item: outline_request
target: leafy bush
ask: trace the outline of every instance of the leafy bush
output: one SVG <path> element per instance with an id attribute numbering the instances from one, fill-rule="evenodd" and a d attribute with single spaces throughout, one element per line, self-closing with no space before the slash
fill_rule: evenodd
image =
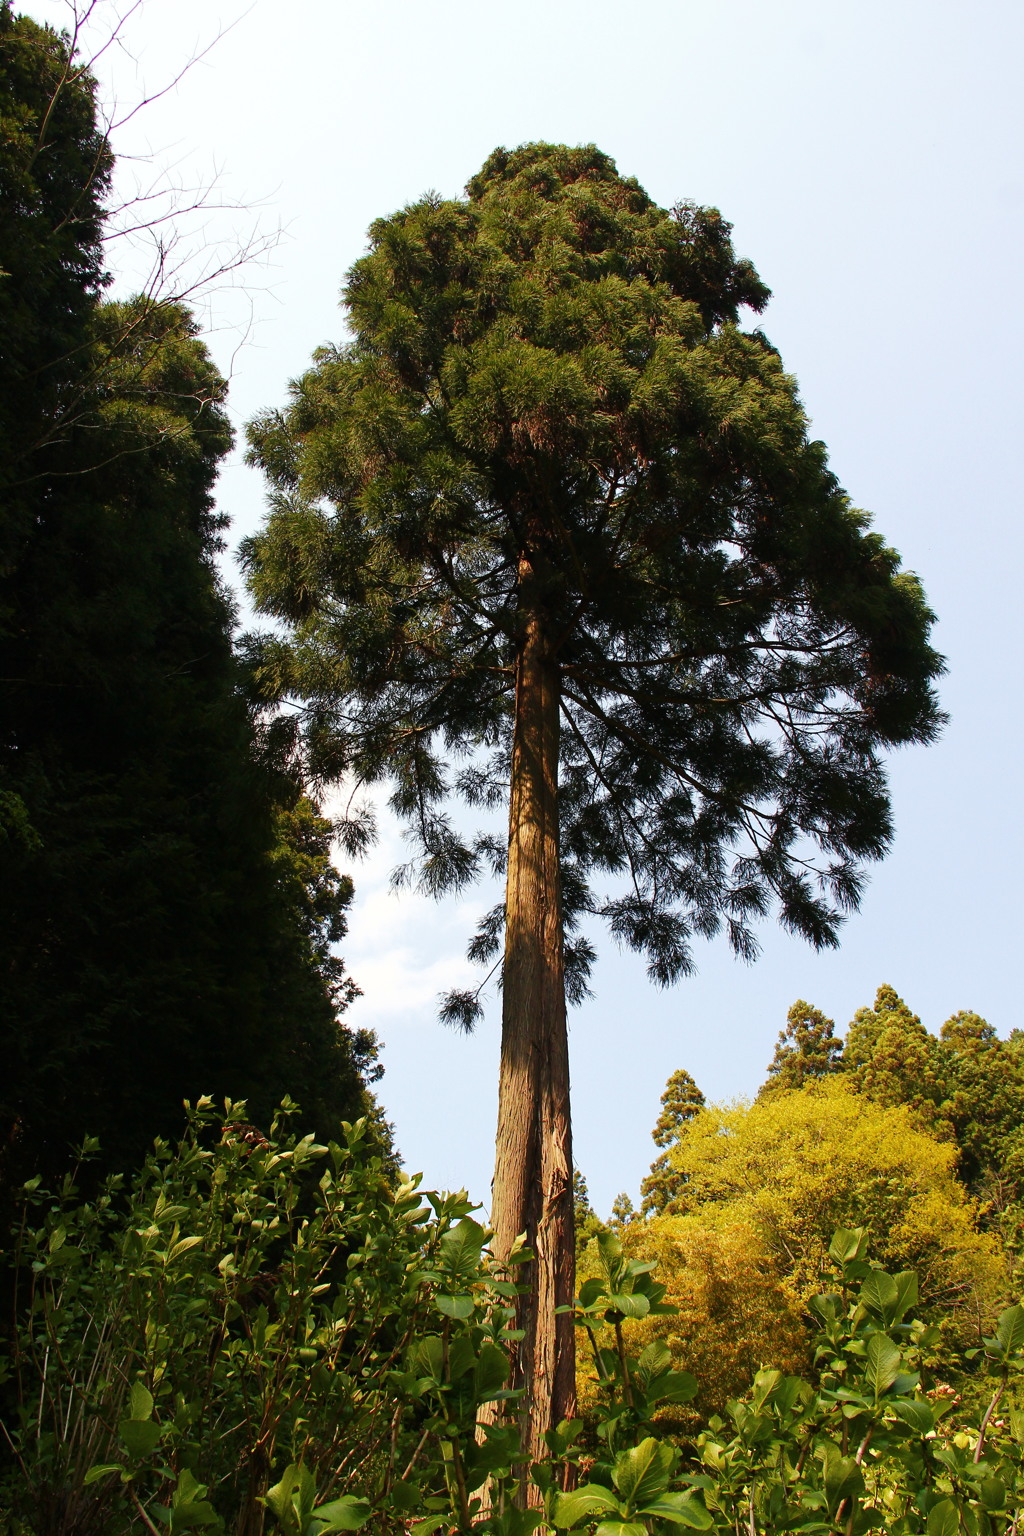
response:
<path id="1" fill-rule="evenodd" d="M 675 1315 L 651 1258 L 635 1258 L 612 1232 L 599 1235 L 596 1271 L 583 1282 L 575 1311 L 595 1368 L 588 1419 L 567 1421 L 547 1436 L 547 1456 L 527 1465 L 519 1434 L 520 1394 L 507 1388 L 517 1262 L 499 1273 L 464 1194 L 421 1198 L 414 1180 L 397 1186 L 365 1121 L 344 1128 L 343 1142 L 324 1146 L 291 1131 L 286 1103 L 268 1138 L 247 1124 L 237 1104 L 220 1115 L 202 1101 L 177 1147 L 159 1143 L 134 1181 L 110 1180 L 96 1198 L 83 1199 L 72 1176 L 55 1192 L 30 1182 L 12 1260 L 13 1331 L 3 1362 L 8 1463 L 0 1491 L 0 1529 L 17 1536 L 160 1536 L 194 1530 L 260 1536 L 269 1520 L 286 1536 L 330 1536 L 367 1527 L 384 1536 L 525 1536 L 542 1526 L 614 1536 L 660 1536 L 674 1526 L 735 1536 L 797 1531 L 806 1536 L 860 1536 L 874 1528 L 900 1536 L 1015 1536 L 1024 1507 L 1024 1420 L 1012 1396 L 1024 1364 L 1024 1307 L 1009 1307 L 973 1353 L 991 1396 L 973 1422 L 951 1423 L 956 1400 L 927 1373 L 939 1328 L 918 1318 L 915 1274 L 890 1274 L 868 1260 L 865 1230 L 839 1230 L 828 1251 L 833 1285 L 809 1299 L 811 1368 L 802 1376 L 767 1368 L 700 1427 L 673 1443 L 672 1427 L 699 1387 L 650 1327 Z"/>
<path id="2" fill-rule="evenodd" d="M 201 1100 L 179 1146 L 158 1143 L 135 1180 L 109 1179 L 96 1199 L 82 1199 L 72 1175 L 54 1192 L 30 1182 L 13 1260 L 15 1330 L 3 1365 L 9 1463 L 0 1501 L 37 1536 L 108 1536 L 131 1529 L 227 1528 L 245 1536 L 262 1531 L 268 1504 L 285 1530 L 307 1529 L 312 1487 L 333 1501 L 349 1500 L 316 1530 L 351 1529 L 373 1508 L 398 1517 L 465 1484 L 471 1491 L 502 1463 L 501 1431 L 477 1446 L 473 1432 L 479 1402 L 502 1397 L 508 1365 L 501 1339 L 514 1286 L 491 1275 L 481 1262 L 485 1236 L 464 1194 L 420 1200 L 415 1181 L 396 1187 L 366 1121 L 345 1127 L 344 1143 L 325 1146 L 290 1131 L 287 1102 L 267 1138 L 243 1120 L 244 1106 L 228 1105 L 222 1117 Z"/>
<path id="3" fill-rule="evenodd" d="M 862 1229 L 837 1231 L 828 1252 L 836 1288 L 814 1295 L 809 1306 L 816 1328 L 810 1378 L 759 1370 L 748 1393 L 734 1399 L 697 1435 L 689 1467 L 671 1446 L 650 1461 L 657 1480 L 623 1499 L 624 1451 L 597 1457 L 589 1483 L 551 1508 L 556 1527 L 600 1523 L 597 1536 L 638 1536 L 666 1521 L 733 1535 L 799 1531 L 805 1536 L 856 1536 L 875 1528 L 900 1536 L 1015 1536 L 1024 1510 L 1024 1414 L 1011 1407 L 1004 1419 L 995 1416 L 1024 1367 L 1024 1306 L 1004 1309 L 994 1330 L 974 1352 L 994 1376 L 994 1391 L 975 1425 L 948 1423 L 955 1398 L 927 1376 L 924 1364 L 935 1347 L 938 1328 L 913 1317 L 919 1291 L 912 1271 L 891 1275 L 867 1259 L 867 1233 Z M 673 1369 L 668 1347 L 656 1340 L 634 1359 L 624 1343 L 631 1325 L 671 1312 L 663 1287 L 650 1279 L 652 1264 L 627 1258 L 614 1234 L 603 1234 L 600 1246 L 602 1272 L 581 1288 L 579 1319 L 591 1337 L 599 1390 L 599 1434 L 614 1452 L 617 1436 L 651 1432 L 644 1444 L 655 1447 L 665 1408 L 694 1398 L 697 1382 Z M 669 1490 L 690 1500 L 661 1502 Z"/>

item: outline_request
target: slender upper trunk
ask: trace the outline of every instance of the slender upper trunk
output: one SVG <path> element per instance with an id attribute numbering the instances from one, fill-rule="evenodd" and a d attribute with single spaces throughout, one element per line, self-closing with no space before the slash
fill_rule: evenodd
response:
<path id="1" fill-rule="evenodd" d="M 511 782 L 502 1032 L 496 1158 L 492 1206 L 495 1254 L 504 1258 L 521 1232 L 536 1256 L 519 1278 L 530 1283 L 529 1293 L 520 1299 L 518 1324 L 525 1332 L 515 1360 L 514 1385 L 527 1387 L 522 1412 L 524 1447 L 530 1460 L 545 1454 L 544 1433 L 575 1412 L 574 1324 L 570 1314 L 556 1315 L 556 1309 L 573 1301 L 575 1272 L 570 1111 L 558 830 L 559 681 L 529 563 L 520 565 L 520 588 L 524 625 L 517 667 Z"/>

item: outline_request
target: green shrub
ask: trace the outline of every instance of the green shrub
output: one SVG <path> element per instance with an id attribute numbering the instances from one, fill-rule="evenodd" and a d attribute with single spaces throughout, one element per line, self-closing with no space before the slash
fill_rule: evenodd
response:
<path id="1" fill-rule="evenodd" d="M 73 1175 L 55 1192 L 30 1182 L 13 1256 L 14 1331 L 3 1364 L 8 1463 L 0 1504 L 37 1536 L 112 1536 L 124 1530 L 212 1527 L 250 1536 L 263 1530 L 268 1504 L 287 1531 L 315 1487 L 323 1499 L 348 1499 L 346 1520 L 366 1519 L 370 1506 L 398 1518 L 474 1476 L 485 1449 L 472 1439 L 478 1403 L 503 1394 L 508 1362 L 500 1340 L 514 1287 L 490 1275 L 482 1261 L 484 1235 L 464 1194 L 421 1199 L 414 1181 L 396 1188 L 366 1122 L 345 1127 L 344 1143 L 322 1146 L 289 1130 L 293 1107 L 286 1103 L 267 1138 L 244 1121 L 244 1106 L 229 1104 L 222 1116 L 205 1100 L 190 1112 L 187 1134 L 177 1147 L 158 1143 L 135 1180 L 110 1179 L 95 1199 L 82 1199 Z M 469 1441 L 452 1466 L 449 1445 L 453 1424 Z"/>
<path id="2" fill-rule="evenodd" d="M 596 1372 L 588 1421 L 566 1421 L 548 1436 L 548 1456 L 527 1466 L 518 1433 L 519 1394 L 508 1389 L 516 1265 L 497 1271 L 465 1194 L 421 1197 L 414 1180 L 397 1187 L 366 1122 L 344 1127 L 344 1141 L 324 1147 L 288 1129 L 294 1106 L 285 1104 L 268 1138 L 246 1123 L 237 1104 L 220 1115 L 201 1101 L 177 1147 L 158 1144 L 136 1179 L 110 1179 L 96 1198 L 84 1198 L 71 1175 L 56 1192 L 29 1183 L 11 1262 L 13 1328 L 2 1363 L 7 1461 L 0 1490 L 0 1529 L 12 1536 L 161 1536 L 196 1530 L 259 1536 L 268 1521 L 286 1536 L 322 1536 L 368 1528 L 383 1536 L 525 1536 L 542 1526 L 614 1536 L 663 1536 L 675 1526 L 730 1536 L 861 1536 L 872 1528 L 899 1536 L 1017 1536 L 1024 1507 L 1024 1415 L 1014 1409 L 1014 1385 L 1024 1369 L 1024 1307 L 1006 1308 L 973 1362 L 991 1390 L 984 1412 L 955 1423 L 956 1397 L 927 1374 L 938 1326 L 917 1319 L 917 1276 L 888 1273 L 868 1260 L 864 1230 L 838 1231 L 829 1250 L 832 1285 L 809 1300 L 812 1368 L 803 1377 L 761 1368 L 749 1389 L 679 1444 L 665 1421 L 694 1400 L 698 1384 L 645 1325 L 674 1313 L 650 1259 L 633 1258 L 611 1232 L 598 1237 L 598 1271 L 585 1279 L 575 1308 Z"/>

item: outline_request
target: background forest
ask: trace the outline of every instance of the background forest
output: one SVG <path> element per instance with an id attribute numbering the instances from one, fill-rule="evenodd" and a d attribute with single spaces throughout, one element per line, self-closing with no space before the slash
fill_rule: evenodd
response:
<path id="1" fill-rule="evenodd" d="M 215 478 L 234 442 L 226 389 L 187 297 L 165 278 L 130 296 L 113 283 L 104 241 L 115 204 L 115 160 L 92 73 L 63 36 L 1 3 L 0 51 L 0 1215 L 6 1232 L 0 1342 L 0 1529 L 15 1536 L 216 1529 L 312 1536 L 359 1529 L 524 1536 L 541 1526 L 631 1536 L 686 1529 L 986 1536 L 1017 1531 L 1023 1497 L 1024 1044 L 964 1010 L 931 1033 L 889 985 L 838 1034 L 819 1008 L 795 1002 L 757 1097 L 711 1105 L 683 1064 L 668 1078 L 650 1173 L 604 1217 L 590 1207 L 584 1167 L 550 1168 L 559 1115 L 538 1133 L 545 1209 L 496 1236 L 466 1193 L 425 1195 L 399 1171 L 401 1137 L 373 1095 L 381 1074 L 377 1035 L 348 1021 L 360 989 L 341 959 L 355 890 L 335 861 L 370 841 L 369 816 L 331 817 L 324 787 L 352 768 L 398 777 L 394 805 L 417 825 L 430 889 L 457 889 L 470 859 L 506 868 L 492 838 L 470 846 L 441 813 L 438 761 L 401 742 L 426 730 L 499 749 L 465 797 L 491 807 L 509 762 L 498 692 L 474 693 L 452 647 L 450 715 L 437 706 L 435 630 L 451 623 L 452 595 L 424 600 L 419 565 L 453 537 L 481 563 L 487 539 L 458 522 L 464 470 L 415 438 L 425 412 L 400 415 L 423 375 L 443 380 L 450 443 L 492 453 L 490 401 L 432 356 L 430 325 L 450 325 L 456 351 L 504 305 L 555 350 L 580 346 L 604 392 L 596 429 L 560 381 L 556 413 L 587 466 L 628 419 L 652 462 L 669 407 L 621 380 L 648 344 L 613 264 L 641 220 L 651 243 L 629 247 L 648 333 L 665 326 L 681 359 L 710 357 L 715 445 L 687 462 L 705 505 L 733 497 L 758 534 L 748 566 L 783 615 L 766 644 L 826 656 L 742 674 L 754 697 L 793 693 L 802 720 L 842 694 L 854 703 L 817 759 L 790 715 L 776 764 L 723 729 L 700 738 L 700 815 L 642 771 L 664 717 L 636 690 L 634 807 L 650 818 L 627 845 L 638 900 L 597 907 L 583 875 L 616 867 L 614 802 L 587 801 L 587 764 L 608 749 L 594 726 L 562 791 L 565 875 L 556 903 L 558 1002 L 583 1000 L 593 951 L 575 932 L 578 913 L 602 914 L 664 984 L 689 968 L 688 937 L 726 926 L 741 956 L 757 947 L 746 925 L 778 899 L 787 925 L 825 946 L 862 893 L 858 862 L 884 853 L 891 833 L 881 747 L 933 738 L 942 724 L 929 684 L 940 671 L 921 587 L 844 499 L 762 332 L 735 329 L 740 308 L 762 309 L 768 294 L 714 208 L 658 208 L 599 151 L 536 143 L 489 158 L 462 205 L 432 197 L 379 225 L 347 291 L 359 343 L 320 352 L 284 412 L 265 412 L 250 429 L 251 454 L 271 482 L 271 519 L 245 549 L 251 592 L 275 625 L 243 640 L 221 564 L 227 522 L 214 501 Z M 579 181 L 599 189 L 560 247 L 537 213 L 544 282 L 580 251 L 615 297 L 586 321 L 603 339 L 600 361 L 569 304 L 552 320 L 498 245 L 526 241 L 533 174 L 561 218 Z M 542 1388 L 545 1214 L 557 1198 L 575 1222 L 555 1308 L 562 1395 Z M 716 850 L 752 784 L 782 783 L 770 835 L 724 877 Z M 358 476 L 377 540 L 330 544 L 318 504 L 345 509 Z M 614 638 L 635 618 L 605 607 L 599 667 L 663 666 Z M 531 453 L 568 462 L 538 415 L 526 372 L 513 382 Z M 812 833 L 833 862 L 817 893 L 787 861 Z M 685 569 L 720 595 L 719 525 Z M 444 483 L 421 533 L 390 509 Z M 494 908 L 470 952 L 491 961 L 508 908 Z M 442 1008 L 450 1023 L 473 1023 L 477 993 L 456 988 Z M 330 710 L 360 700 L 358 751 Z M 422 308 L 402 313 L 393 292 L 412 270 Z M 695 655 L 741 634 L 701 622 Z M 687 880 L 662 899 L 671 837 Z M 552 572 L 539 563 L 543 623 L 557 610 Z M 680 252 L 667 301 L 648 274 Z M 741 411 L 719 406 L 735 378 L 750 390 Z M 638 539 L 648 578 L 661 554 L 649 530 Z M 704 707 L 733 685 L 715 662 Z M 584 629 L 565 670 L 584 675 Z M 489 670 L 509 672 L 490 632 Z M 662 849 L 643 864 L 652 826 Z"/>

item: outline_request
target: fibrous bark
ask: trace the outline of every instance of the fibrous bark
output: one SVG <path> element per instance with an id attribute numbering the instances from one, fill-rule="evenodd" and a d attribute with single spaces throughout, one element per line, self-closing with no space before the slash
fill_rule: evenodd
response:
<path id="1" fill-rule="evenodd" d="M 574 1254 L 571 1133 L 558 828 L 559 680 L 540 604 L 532 601 L 532 570 L 525 560 L 520 569 L 524 622 L 517 667 L 511 780 L 502 1033 L 496 1159 L 492 1207 L 495 1256 L 504 1259 L 521 1233 L 536 1257 L 518 1275 L 530 1288 L 520 1299 L 518 1324 L 525 1334 L 515 1353 L 514 1386 L 528 1385 L 522 1408 L 523 1445 L 530 1460 L 544 1453 L 544 1433 L 575 1412 L 574 1324 L 570 1313 L 556 1315 L 556 1309 L 573 1302 Z"/>

